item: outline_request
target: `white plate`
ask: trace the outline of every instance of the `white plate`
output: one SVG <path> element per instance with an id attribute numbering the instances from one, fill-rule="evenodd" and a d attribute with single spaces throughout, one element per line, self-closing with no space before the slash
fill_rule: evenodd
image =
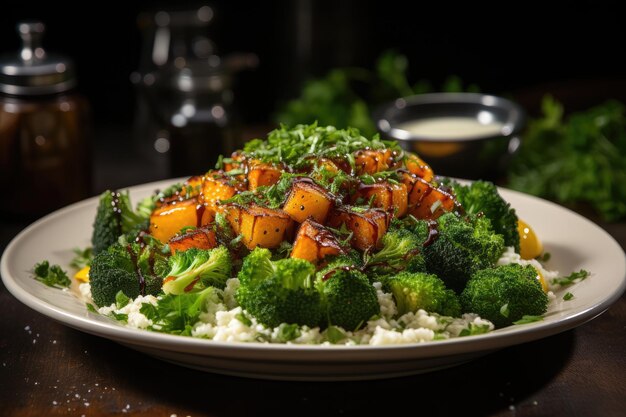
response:
<path id="1" fill-rule="evenodd" d="M 501 190 L 502 194 L 516 209 L 519 215 L 533 227 L 552 256 L 548 267 L 566 274 L 583 268 L 592 272 L 591 277 L 558 293 L 543 321 L 500 329 L 489 334 L 427 343 L 392 346 L 310 346 L 227 343 L 157 333 L 127 328 L 108 318 L 88 312 L 84 304 L 70 292 L 47 287 L 32 278 L 29 272 L 35 263 L 45 259 L 66 267 L 72 257 L 72 248 L 88 246 L 97 204 L 97 197 L 67 207 L 45 217 L 28 227 L 12 240 L 2 256 L 0 271 L 6 287 L 20 301 L 39 312 L 76 329 L 107 338 L 164 360 L 207 371 L 233 375 L 274 379 L 313 380 L 337 380 L 382 378 L 420 373 L 459 364 L 498 349 L 545 337 L 570 329 L 598 316 L 620 297 L 626 286 L 626 256 L 616 241 L 600 228 L 581 216 L 553 203 L 509 190 Z M 130 188 L 133 202 L 171 184 L 172 180 L 138 186 Z M 576 295 L 571 301 L 563 301 L 562 296 L 567 290 Z"/>

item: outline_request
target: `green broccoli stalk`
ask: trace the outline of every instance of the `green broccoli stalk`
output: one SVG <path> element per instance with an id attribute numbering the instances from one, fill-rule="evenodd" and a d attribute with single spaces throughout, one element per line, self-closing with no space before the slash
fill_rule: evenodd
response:
<path id="1" fill-rule="evenodd" d="M 455 292 L 446 288 L 444 282 L 435 275 L 424 273 L 419 273 L 403 272 L 388 279 L 385 286 L 393 295 L 396 302 L 399 315 L 405 314 L 409 312 L 416 312 L 421 309 L 443 315 L 456 317 L 460 316 L 461 310 L 461 305 Z"/>
<path id="2" fill-rule="evenodd" d="M 230 278 L 232 267 L 232 261 L 229 251 L 224 246 L 220 246 L 214 249 L 206 250 L 196 248 L 192 248 L 181 252 L 177 252 L 169 258 L 169 262 L 170 270 L 166 273 L 166 277 L 163 284 L 163 291 L 167 294 L 173 294 L 177 295 L 201 290 L 210 286 L 220 288 L 224 288 L 227 280 Z"/>
<path id="3" fill-rule="evenodd" d="M 167 264 L 163 255 L 156 249 L 148 246 L 143 248 L 136 244 L 123 245 L 114 244 L 94 257 L 89 272 L 92 297 L 96 305 L 100 307 L 110 305 L 115 302 L 117 293 L 121 291 L 129 298 L 150 294 L 155 295 L 159 294 L 161 290 L 162 279 L 160 273 L 163 269 L 163 265 Z"/>
<path id="4" fill-rule="evenodd" d="M 354 268 L 343 267 L 318 275 L 317 287 L 322 296 L 322 304 L 327 320 L 326 326 L 338 326 L 349 331 L 356 331 L 373 316 L 381 313 L 375 289 L 369 281 L 367 276 Z"/>
<path id="5" fill-rule="evenodd" d="M 475 313 L 492 322 L 497 327 L 504 327 L 510 325 L 526 316 L 536 316 L 544 314 L 547 310 L 548 298 L 544 292 L 537 278 L 537 271 L 531 266 L 523 266 L 516 264 L 511 264 L 489 269 L 484 269 L 474 273 L 460 297 L 463 311 Z"/>
<path id="6" fill-rule="evenodd" d="M 147 228 L 149 215 L 144 212 L 134 212 L 133 210 L 128 191 L 112 191 L 108 190 L 101 194 L 93 228 L 92 240 L 93 252 L 97 254 L 103 251 L 113 244 L 117 242 L 119 237 L 127 234 L 132 235 L 136 235 L 139 231 Z"/>
<path id="7" fill-rule="evenodd" d="M 275 327 L 283 323 L 303 325 L 314 327 L 320 325 L 322 314 L 320 296 L 314 285 L 315 265 L 305 260 L 288 258 L 275 261 L 271 261 L 271 252 L 266 249 L 255 248 L 244 260 L 238 276 L 240 283 L 236 296 L 238 303 L 261 323 L 269 327 Z"/>
<path id="8" fill-rule="evenodd" d="M 472 274 L 479 270 L 493 266 L 504 250 L 504 245 L 502 236 L 494 233 L 491 227 L 489 219 L 483 216 L 471 215 L 460 217 L 453 213 L 446 213 L 437 219 L 436 232 L 430 240 L 425 243 L 422 252 L 424 256 L 427 271 L 440 277 L 448 287 L 460 293 Z"/>
<path id="9" fill-rule="evenodd" d="M 498 192 L 497 188 L 492 182 L 476 181 L 469 185 L 465 186 L 455 182 L 451 184 L 458 201 L 468 214 L 477 214 L 482 212 L 490 221 L 495 232 L 502 235 L 506 246 L 513 246 L 518 254 L 520 249 L 519 236 L 517 224 L 518 218 L 515 211 L 508 202 L 503 199 Z"/>

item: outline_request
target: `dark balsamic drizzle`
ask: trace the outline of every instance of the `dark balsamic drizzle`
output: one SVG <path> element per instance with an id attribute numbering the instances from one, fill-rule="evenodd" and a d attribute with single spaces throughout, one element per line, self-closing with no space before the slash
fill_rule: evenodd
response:
<path id="1" fill-rule="evenodd" d="M 138 279 L 140 295 L 145 296 L 145 280 L 138 262 L 138 258 L 132 249 L 132 247 L 130 244 L 126 246 L 127 251 L 129 254 L 132 262 L 135 267 L 135 272 Z"/>
<path id="2" fill-rule="evenodd" d="M 438 237 L 439 236 L 438 225 L 437 221 L 431 221 L 428 221 L 429 231 L 428 237 L 427 238 L 423 244 L 423 247 L 426 247 L 434 243 Z"/>

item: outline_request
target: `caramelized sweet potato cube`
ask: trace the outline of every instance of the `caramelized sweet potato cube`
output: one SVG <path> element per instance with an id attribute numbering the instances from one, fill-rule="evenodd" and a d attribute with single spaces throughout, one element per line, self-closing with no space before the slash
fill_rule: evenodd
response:
<path id="1" fill-rule="evenodd" d="M 181 201 L 189 198 L 196 197 L 200 193 L 202 181 L 202 176 L 192 176 L 184 182 L 181 190 L 176 192 L 172 195 L 168 197 L 162 198 L 156 202 L 156 207 L 160 207 L 164 204 L 170 203 L 174 201 Z"/>
<path id="2" fill-rule="evenodd" d="M 191 226 L 198 226 L 202 225 L 203 221 L 210 222 L 212 215 L 210 211 L 203 205 L 198 202 L 197 198 L 190 198 L 190 199 L 179 201 L 173 201 L 155 209 L 150 217 L 149 231 L 152 236 L 164 243 L 171 239 L 175 235 L 184 227 Z"/>
<path id="3" fill-rule="evenodd" d="M 224 211 L 226 217 L 234 232 L 243 236 L 242 241 L 247 248 L 252 249 L 256 247 L 271 248 L 275 248 L 279 246 L 281 242 L 292 236 L 293 226 L 293 221 L 284 211 L 261 207 L 255 204 L 250 204 L 245 206 L 237 204 L 226 204 L 219 209 Z"/>
<path id="4" fill-rule="evenodd" d="M 313 181 L 306 178 L 294 180 L 290 191 L 283 207 L 283 211 L 287 213 L 292 219 L 300 223 L 304 221 L 308 218 L 313 218 L 316 222 L 324 224 L 329 213 L 333 205 L 334 200 L 333 196 L 320 186 Z"/>
<path id="5" fill-rule="evenodd" d="M 226 200 L 232 197 L 239 192 L 245 190 L 245 184 L 242 183 L 231 177 L 226 176 L 223 172 L 217 171 L 213 171 L 206 174 L 203 178 L 201 192 L 202 201 L 206 203 L 209 207 L 214 208 L 219 200 Z"/>
<path id="6" fill-rule="evenodd" d="M 322 260 L 327 256 L 332 255 L 338 255 L 344 252 L 336 238 L 331 232 L 322 225 L 310 219 L 306 219 L 301 225 L 296 236 L 290 257 L 308 260 L 309 262 L 316 263 Z"/>
<path id="7" fill-rule="evenodd" d="M 427 164 L 420 158 L 416 155 L 412 153 L 407 153 L 406 157 L 404 162 L 407 169 L 410 173 L 415 175 L 429 182 L 434 178 L 434 173 L 431 167 Z"/>
<path id="8" fill-rule="evenodd" d="M 408 195 L 408 214 L 412 215 L 418 219 L 435 219 L 447 212 L 454 210 L 457 205 L 455 198 L 450 193 L 438 188 L 421 178 L 413 174 L 404 174 L 402 181 L 407 187 Z"/>
<path id="9" fill-rule="evenodd" d="M 238 151 L 234 151 L 229 159 L 229 161 L 224 163 L 224 171 L 229 171 L 235 169 L 242 168 L 245 163 L 247 158 Z"/>
<path id="10" fill-rule="evenodd" d="M 360 199 L 366 202 L 372 201 L 373 207 L 381 208 L 393 214 L 398 218 L 402 217 L 407 213 L 408 195 L 406 185 L 402 183 L 398 184 L 393 184 L 389 182 L 380 182 L 369 185 L 365 184 L 361 184 L 355 193 L 352 197 L 352 204 Z"/>
<path id="11" fill-rule="evenodd" d="M 356 248 L 363 251 L 373 247 L 378 247 L 382 238 L 387 231 L 391 218 L 391 214 L 381 209 L 359 209 L 347 206 L 343 206 L 335 209 L 329 218 L 328 224 L 332 227 L 339 228 L 343 225 L 354 234 L 350 243 Z"/>
<path id="12" fill-rule="evenodd" d="M 247 176 L 248 184 L 248 188 L 250 191 L 254 190 L 260 186 L 270 186 L 278 182 L 283 171 L 280 167 L 270 164 L 261 163 L 260 161 L 252 161 L 248 166 L 248 172 Z"/>
<path id="13" fill-rule="evenodd" d="M 215 232 L 212 227 L 202 227 L 187 232 L 181 235 L 172 237 L 168 243 L 172 254 L 174 254 L 178 251 L 184 251 L 192 248 L 205 249 L 211 249 L 218 246 Z"/>
<path id="14" fill-rule="evenodd" d="M 365 150 L 360 150 L 354 153 L 356 172 L 357 175 L 372 174 L 390 169 L 396 165 L 396 159 L 397 155 L 396 151 L 392 151 L 391 149 L 382 149 L 378 150 L 364 149 Z"/>

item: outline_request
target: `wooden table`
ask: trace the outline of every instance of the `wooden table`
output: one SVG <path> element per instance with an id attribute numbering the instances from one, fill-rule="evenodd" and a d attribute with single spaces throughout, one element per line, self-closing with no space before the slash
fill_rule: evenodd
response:
<path id="1" fill-rule="evenodd" d="M 204 373 L 165 363 L 107 340 L 71 329 L 35 312 L 19 302 L 0 284 L 0 416 L 103 416 L 108 415 L 165 416 L 237 416 L 286 414 L 307 416 L 350 415 L 407 415 L 450 416 L 473 415 L 496 416 L 626 416 L 626 297 L 622 297 L 612 308 L 596 319 L 575 329 L 541 340 L 505 349 L 469 363 L 442 371 L 396 379 L 361 382 L 323 383 L 262 381 Z M 0 220 L 0 251 L 27 224 L 6 217 Z M 626 223 L 612 224 L 599 223 L 626 248 Z"/>

